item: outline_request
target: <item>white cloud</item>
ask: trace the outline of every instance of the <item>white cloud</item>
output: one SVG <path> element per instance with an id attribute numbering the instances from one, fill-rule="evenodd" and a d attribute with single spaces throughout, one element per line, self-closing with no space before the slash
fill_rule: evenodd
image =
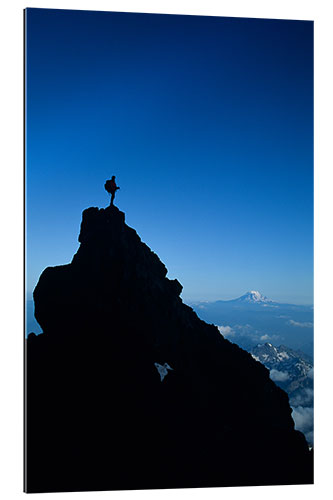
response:
<path id="1" fill-rule="evenodd" d="M 304 388 L 304 389 L 298 392 L 293 396 L 291 397 L 290 402 L 291 406 L 295 407 L 302 406 L 313 406 L 313 404 L 314 392 L 312 388 Z"/>
<path id="2" fill-rule="evenodd" d="M 249 324 L 240 325 L 242 324 L 236 324 L 235 326 L 234 324 L 234 328 L 241 331 L 246 332 L 253 330 L 253 327 Z"/>
<path id="3" fill-rule="evenodd" d="M 291 319 L 288 323 L 294 326 L 305 328 L 309 328 L 313 327 L 313 323 L 311 322 L 298 322 Z"/>
<path id="4" fill-rule="evenodd" d="M 279 340 L 280 338 L 280 336 L 276 335 L 272 334 L 274 335 L 263 334 L 265 335 L 256 334 L 258 335 L 252 335 L 251 338 L 256 341 L 259 342 L 275 342 Z"/>
<path id="5" fill-rule="evenodd" d="M 218 326 L 218 328 L 221 334 L 226 337 L 233 337 L 235 334 L 234 330 L 229 326 L 227 324 L 226 326 L 220 325 L 222 326 Z"/>
<path id="6" fill-rule="evenodd" d="M 275 369 L 271 369 L 270 372 L 270 378 L 275 382 L 283 382 L 289 379 L 289 375 L 287 372 L 281 371 Z"/>
<path id="7" fill-rule="evenodd" d="M 268 341 L 276 343 L 276 342 L 280 342 L 284 339 L 278 335 L 273 334 L 271 335 L 265 334 L 261 331 L 256 329 L 249 324 L 236 324 L 232 326 L 234 327 L 226 326 L 227 327 L 222 326 L 218 327 L 221 333 L 226 336 L 232 337 L 236 337 L 236 339 L 246 338 L 250 339 L 254 343 L 266 342 Z M 226 328 L 225 333 L 220 328 Z M 228 331 L 230 327 L 231 331 Z"/>
<path id="8" fill-rule="evenodd" d="M 309 443 L 313 443 L 313 407 L 307 407 L 299 406 L 293 409 L 292 414 L 293 419 L 295 423 L 295 428 L 300 431 L 304 433 Z"/>
<path id="9" fill-rule="evenodd" d="M 315 378 L 314 377 L 314 369 L 313 367 L 308 371 L 307 376 L 308 377 L 311 379 Z"/>

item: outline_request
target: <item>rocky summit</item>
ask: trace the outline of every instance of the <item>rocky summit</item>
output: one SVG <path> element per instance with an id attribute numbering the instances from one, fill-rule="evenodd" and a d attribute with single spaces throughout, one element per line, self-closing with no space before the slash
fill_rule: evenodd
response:
<path id="1" fill-rule="evenodd" d="M 180 298 L 182 287 L 178 281 L 167 279 L 167 268 L 125 221 L 125 215 L 115 207 L 100 209 L 94 207 L 84 210 L 79 238 L 80 246 L 70 265 L 45 268 L 34 291 L 35 316 L 43 331 L 40 335 L 29 334 L 26 350 L 26 488 L 28 492 L 201 487 L 216 486 L 295 484 L 312 482 L 312 457 L 303 434 L 295 430 L 287 395 L 269 377 L 269 371 L 249 354 L 224 338 L 216 327 L 205 323 Z"/>

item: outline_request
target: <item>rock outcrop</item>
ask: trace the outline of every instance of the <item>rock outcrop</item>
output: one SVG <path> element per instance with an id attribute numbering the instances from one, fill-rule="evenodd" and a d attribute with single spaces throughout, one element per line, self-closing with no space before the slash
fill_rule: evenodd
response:
<path id="1" fill-rule="evenodd" d="M 129 489 L 312 483 L 311 456 L 303 435 L 295 430 L 287 395 L 270 380 L 268 370 L 250 355 L 224 338 L 215 326 L 206 324 L 180 298 L 182 287 L 178 280 L 168 280 L 166 267 L 133 230 L 125 224 L 125 215 L 114 206 L 105 209 L 91 208 L 84 211 L 79 239 L 80 247 L 70 264 L 44 269 L 34 292 L 35 315 L 44 332 L 38 336 L 30 334 L 27 341 L 27 403 L 26 488 L 28 492 Z"/>

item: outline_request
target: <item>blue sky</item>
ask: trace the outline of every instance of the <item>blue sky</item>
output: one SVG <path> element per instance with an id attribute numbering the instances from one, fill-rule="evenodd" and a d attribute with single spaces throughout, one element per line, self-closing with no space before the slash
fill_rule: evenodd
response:
<path id="1" fill-rule="evenodd" d="M 77 240 L 82 210 L 90 206 L 106 206 L 110 200 L 104 189 L 104 181 L 114 175 L 121 188 L 116 197 L 116 205 L 126 213 L 126 221 L 159 256 L 168 268 L 170 278 L 177 278 L 184 287 L 182 295 L 185 301 L 235 298 L 253 288 L 280 302 L 313 303 L 313 23 L 308 21 L 289 21 L 29 9 L 27 13 L 26 147 L 27 281 L 28 298 L 45 266 L 69 263 L 78 247 Z"/>

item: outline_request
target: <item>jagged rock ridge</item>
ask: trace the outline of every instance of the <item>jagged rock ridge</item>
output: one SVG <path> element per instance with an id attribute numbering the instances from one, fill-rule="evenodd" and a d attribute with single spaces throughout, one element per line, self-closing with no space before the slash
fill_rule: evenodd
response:
<path id="1" fill-rule="evenodd" d="M 239 485 L 312 483 L 311 458 L 303 435 L 295 430 L 287 395 L 270 380 L 268 370 L 237 346 L 224 339 L 215 326 L 206 324 L 179 297 L 182 288 L 178 280 L 168 280 L 166 267 L 133 230 L 125 224 L 124 214 L 115 207 L 100 209 L 92 207 L 84 211 L 79 239 L 81 246 L 70 264 L 46 269 L 42 274 L 34 292 L 36 318 L 44 331 L 40 336 L 29 335 L 27 343 L 27 490 L 31 492 L 118 489 L 193 487 Z"/>

